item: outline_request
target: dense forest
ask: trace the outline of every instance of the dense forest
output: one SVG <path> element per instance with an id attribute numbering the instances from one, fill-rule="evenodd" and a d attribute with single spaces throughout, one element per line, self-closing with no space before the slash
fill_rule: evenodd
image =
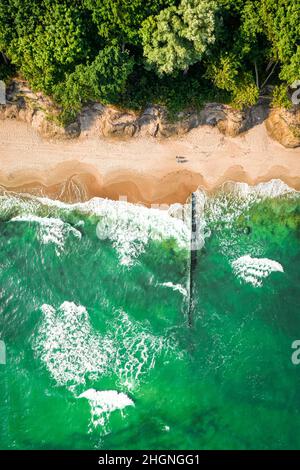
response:
<path id="1" fill-rule="evenodd" d="M 51 96 L 61 109 L 60 119 L 64 122 L 71 122 L 84 104 L 92 100 L 137 109 L 149 103 L 166 105 L 170 111 L 199 107 L 208 101 L 220 101 L 229 103 L 238 109 L 255 104 L 260 97 L 268 93 L 274 104 L 287 106 L 291 103 L 288 97 L 289 87 L 295 80 L 300 79 L 300 0 L 0 0 L 0 79 L 6 80 L 10 76 L 17 74 L 29 81 L 31 87 Z"/>

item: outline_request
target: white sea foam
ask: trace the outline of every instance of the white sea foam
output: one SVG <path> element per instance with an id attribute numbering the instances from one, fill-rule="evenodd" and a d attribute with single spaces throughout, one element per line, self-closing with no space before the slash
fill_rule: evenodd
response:
<path id="1" fill-rule="evenodd" d="M 37 337 L 33 345 L 35 351 L 44 363 L 57 384 L 72 387 L 86 383 L 86 377 L 95 378 L 100 374 L 106 372 L 113 348 L 112 342 L 108 338 L 103 338 L 98 333 L 94 331 L 90 323 L 88 314 L 85 307 L 76 305 L 72 302 L 64 302 L 57 310 L 50 305 L 44 304 L 41 308 L 44 315 L 40 325 Z"/>
<path id="2" fill-rule="evenodd" d="M 231 182 L 227 182 L 223 184 L 221 189 L 213 196 L 205 199 L 205 215 L 209 222 L 221 222 L 230 224 L 242 214 L 246 212 L 254 203 L 257 203 L 265 199 L 271 199 L 279 197 L 299 197 L 299 192 L 291 188 L 281 181 L 282 180 L 274 179 L 267 182 L 251 186 L 246 183 Z M 198 192 L 203 193 L 202 189 L 197 191 Z"/>
<path id="3" fill-rule="evenodd" d="M 108 336 L 113 342 L 115 346 L 114 366 L 114 370 L 118 378 L 120 386 L 130 391 L 137 388 L 142 380 L 155 366 L 156 360 L 161 355 L 168 357 L 169 354 L 175 353 L 177 344 L 173 339 L 154 335 L 138 322 L 133 322 L 125 312 L 120 312 L 113 325 Z M 180 357 L 179 352 L 175 356 Z"/>
<path id="4" fill-rule="evenodd" d="M 246 183 L 236 182 L 228 182 L 223 185 L 223 189 L 227 190 L 230 189 L 235 193 L 247 198 L 251 195 L 262 198 L 274 198 L 287 195 L 293 195 L 299 193 L 299 192 L 285 184 L 282 180 L 278 179 L 272 179 L 271 181 L 265 182 L 252 186 Z"/>
<path id="5" fill-rule="evenodd" d="M 177 204 L 170 206 L 168 210 L 162 210 L 158 208 L 149 208 L 139 205 L 128 203 L 124 201 L 116 201 L 100 198 L 93 198 L 87 202 L 70 204 L 44 197 L 39 197 L 28 195 L 22 196 L 10 193 L 0 197 L 1 212 L 7 215 L 16 213 L 21 214 L 11 220 L 30 218 L 45 219 L 39 216 L 41 209 L 48 208 L 48 212 L 53 213 L 52 223 L 57 216 L 57 212 L 61 218 L 62 212 L 70 212 L 75 210 L 87 215 L 95 215 L 99 220 L 97 234 L 100 239 L 107 238 L 111 241 L 119 256 L 121 264 L 128 266 L 134 264 L 139 255 L 144 252 L 146 244 L 151 240 L 158 241 L 169 238 L 174 238 L 180 248 L 188 248 L 190 236 L 188 227 L 181 217 L 184 211 L 184 206 Z M 52 238 L 55 242 L 61 246 L 63 242 L 62 237 L 53 233 L 54 227 L 48 238 Z M 55 231 L 59 230 L 58 222 L 56 224 Z M 50 220 L 50 216 L 44 218 Z"/>
<path id="6" fill-rule="evenodd" d="M 54 244 L 56 253 L 59 256 L 62 252 L 64 250 L 65 240 L 68 235 L 71 234 L 80 240 L 81 236 L 81 232 L 77 230 L 69 224 L 65 222 L 60 219 L 51 217 L 41 217 L 34 215 L 21 215 L 15 217 L 10 220 L 13 222 L 28 222 L 38 224 L 39 228 L 38 234 L 40 242 L 43 244 Z"/>
<path id="7" fill-rule="evenodd" d="M 245 252 L 245 247 L 241 242 L 241 228 L 234 224 L 240 216 L 247 217 L 248 212 L 254 205 L 259 203 L 264 200 L 278 198 L 282 197 L 294 200 L 299 199 L 299 192 L 291 188 L 280 180 L 271 180 L 271 181 L 253 186 L 244 183 L 228 182 L 223 184 L 219 191 L 210 196 L 205 198 L 205 206 L 202 212 L 204 221 L 203 226 L 206 227 L 206 234 L 210 236 L 209 229 L 213 230 L 215 236 L 218 240 L 219 248 L 222 254 L 232 262 L 232 260 L 242 256 Z M 248 237 L 248 239 L 244 238 L 243 242 L 247 244 L 247 253 L 253 257 L 262 257 L 266 248 L 253 237 Z M 201 189 L 196 193 L 204 193 Z"/>
<path id="8" fill-rule="evenodd" d="M 118 253 L 121 264 L 128 266 L 132 265 L 140 254 L 144 252 L 146 244 L 151 240 L 158 241 L 169 238 L 174 238 L 180 248 L 188 248 L 189 241 L 190 237 L 188 228 L 184 221 L 174 215 L 178 210 L 178 205 L 170 206 L 169 210 L 163 210 L 150 208 L 121 201 L 115 201 L 99 198 L 94 198 L 89 201 L 84 203 L 68 204 L 46 198 L 37 198 L 42 204 L 70 211 L 75 209 L 87 214 L 93 214 L 99 217 L 99 223 L 97 227 L 97 234 L 100 239 L 109 239 Z"/>
<path id="9" fill-rule="evenodd" d="M 102 425 L 101 434 L 107 433 L 109 416 L 112 411 L 134 404 L 124 393 L 119 394 L 114 391 L 100 392 L 90 389 L 82 393 L 81 392 L 87 381 L 96 381 L 105 376 L 113 376 L 118 386 L 133 393 L 154 367 L 158 357 L 168 361 L 172 355 L 177 358 L 181 358 L 183 353 L 178 353 L 178 346 L 174 339 L 155 335 L 139 322 L 131 320 L 125 312 L 119 311 L 113 319 L 107 322 L 106 333 L 100 334 L 92 328 L 86 308 L 81 305 L 77 306 L 72 302 L 65 302 L 57 309 L 45 303 L 41 308 L 43 314 L 37 333 L 33 335 L 32 346 L 35 354 L 44 364 L 49 373 L 58 385 L 67 387 L 76 396 L 80 398 L 86 398 L 90 401 L 92 418 L 91 423 L 92 427 Z"/>
<path id="10" fill-rule="evenodd" d="M 40 205 L 40 203 L 36 197 L 30 196 L 23 197 L 19 194 L 10 192 L 5 193 L 0 195 L 0 203 L 1 215 L 8 216 L 13 213 L 13 214 L 17 213 L 22 214 L 35 214 L 35 213 Z"/>
<path id="11" fill-rule="evenodd" d="M 113 373 L 118 379 L 119 386 L 132 390 L 138 387 L 141 380 L 155 365 L 156 358 L 162 354 L 166 355 L 176 351 L 176 343 L 172 339 L 154 335 L 143 325 L 136 321 L 131 320 L 125 312 L 119 311 L 107 325 L 107 333 L 101 334 L 95 331 L 91 326 L 87 310 L 82 306 L 78 306 L 72 302 L 65 302 L 57 309 L 45 303 L 41 308 L 43 315 L 38 332 L 33 341 L 33 348 L 36 354 L 42 361 L 58 385 L 64 385 L 71 389 L 85 384 L 87 379 L 97 379 L 101 376 Z"/>
<path id="12" fill-rule="evenodd" d="M 29 196 L 21 199 L 16 196 L 7 195 L 1 197 L 1 204 L 8 213 L 17 209 L 19 213 L 32 213 L 32 216 L 18 216 L 11 220 L 19 220 L 30 217 L 40 222 L 40 238 L 42 243 L 53 243 L 58 256 L 63 251 L 66 237 L 71 233 L 79 238 L 81 234 L 78 230 L 56 217 L 58 212 L 60 218 L 62 210 L 68 212 L 76 210 L 88 215 L 93 213 L 99 220 L 97 227 L 97 234 L 100 239 L 109 239 L 118 254 L 121 264 L 128 266 L 135 264 L 150 240 L 160 241 L 169 238 L 174 238 L 179 247 L 189 249 L 191 244 L 191 205 L 174 204 L 167 210 L 151 209 L 121 201 L 115 201 L 99 198 L 94 198 L 87 202 L 81 203 L 69 204 L 47 198 Z M 228 182 L 224 184 L 221 190 L 209 198 L 203 190 L 195 191 L 197 232 L 192 248 L 201 249 L 205 242 L 206 238 L 210 236 L 212 227 L 216 224 L 220 227 L 230 230 L 234 221 L 240 216 L 246 214 L 252 205 L 266 198 L 285 197 L 299 197 L 299 193 L 288 186 L 280 180 L 272 180 L 267 183 L 263 183 L 253 186 L 243 183 Z M 223 235 L 222 231 L 214 231 L 218 238 L 221 251 L 226 257 L 231 258 L 241 256 L 244 252 L 240 246 L 240 235 L 233 231 L 230 238 Z M 254 257 L 262 257 L 264 249 L 253 242 L 250 236 L 247 251 Z M 55 217 L 39 217 L 33 214 L 40 212 L 41 208 L 48 208 L 48 212 L 53 213 Z"/>
<path id="13" fill-rule="evenodd" d="M 94 390 L 96 389 L 88 389 L 77 398 L 85 398 L 92 402 L 101 408 L 102 412 L 107 412 L 113 411 L 117 409 L 123 409 L 128 406 L 134 406 L 134 402 L 124 393 L 113 390 L 99 391 Z"/>
<path id="14" fill-rule="evenodd" d="M 81 203 L 69 204 L 43 197 L 27 196 L 23 198 L 10 194 L 1 197 L 1 206 L 7 213 L 17 209 L 22 213 L 35 215 L 41 207 L 48 207 L 54 214 L 58 210 L 70 211 L 77 210 L 85 214 L 93 214 L 99 218 L 97 233 L 100 239 L 107 238 L 111 241 L 118 254 L 122 264 L 128 266 L 134 264 L 150 240 L 160 240 L 168 238 L 174 238 L 180 248 L 189 248 L 191 235 L 191 209 L 190 205 L 173 204 L 168 210 L 152 209 L 122 201 L 115 201 L 99 198 L 94 198 L 87 202 Z M 224 223 L 228 226 L 238 217 L 249 209 L 252 204 L 266 198 L 272 198 L 284 196 L 289 197 L 299 196 L 298 192 L 289 187 L 280 180 L 273 180 L 253 186 L 243 183 L 228 182 L 212 197 L 207 197 L 206 193 L 200 189 L 195 192 L 197 225 L 196 248 L 201 248 L 204 244 L 206 237 L 210 237 L 210 224 L 214 222 Z M 62 251 L 63 240 L 58 223 L 50 229 L 50 233 L 42 235 L 42 239 L 47 243 L 56 243 L 58 253 Z M 81 232 L 77 231 L 78 237 Z"/>
<path id="15" fill-rule="evenodd" d="M 276 261 L 266 258 L 253 258 L 249 255 L 245 255 L 232 262 L 232 267 L 236 275 L 247 283 L 251 284 L 255 287 L 262 287 L 263 279 L 269 276 L 273 272 L 284 272 L 282 265 Z"/>
<path id="16" fill-rule="evenodd" d="M 165 287 L 170 288 L 174 291 L 178 291 L 179 292 L 185 297 L 187 296 L 187 289 L 185 288 L 180 284 L 175 284 L 171 282 L 164 282 L 166 283 L 161 283 L 158 285 Z"/>
<path id="17" fill-rule="evenodd" d="M 97 391 L 94 389 L 90 389 L 85 391 L 85 392 L 78 396 L 78 398 L 86 398 L 89 402 L 91 409 L 91 423 L 92 427 L 101 426 L 102 430 L 102 435 L 108 433 L 108 424 L 109 418 L 111 413 L 117 410 L 123 410 L 127 407 L 130 406 L 134 407 L 135 405 L 133 401 L 124 393 L 113 390 Z"/>

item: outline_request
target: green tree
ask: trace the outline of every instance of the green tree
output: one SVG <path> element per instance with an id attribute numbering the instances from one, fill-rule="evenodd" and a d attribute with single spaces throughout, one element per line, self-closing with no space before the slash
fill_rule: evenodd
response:
<path id="1" fill-rule="evenodd" d="M 89 49 L 86 30 L 84 26 L 81 8 L 74 3 L 71 9 L 68 1 L 62 2 L 46 0 L 39 2 L 27 0 L 23 3 L 17 0 L 8 0 L 5 5 L 1 4 L 0 17 L 0 26 L 4 22 L 6 26 L 5 32 L 0 35 L 0 47 L 4 49 L 11 60 L 19 69 L 24 77 L 28 79 L 33 87 L 50 94 L 54 85 L 61 80 L 65 73 L 71 70 L 79 63 L 89 57 Z M 25 6 L 24 17 L 21 15 Z"/>
<path id="2" fill-rule="evenodd" d="M 0 49 L 10 55 L 12 41 L 17 39 L 17 38 L 29 35 L 35 31 L 35 29 L 44 13 L 44 3 L 31 0 L 1 0 L 0 5 Z"/>
<path id="3" fill-rule="evenodd" d="M 156 16 L 151 16 L 144 22 L 141 30 L 141 34 L 146 61 L 149 68 L 153 68 L 159 75 L 168 74 L 172 74 L 181 70 L 187 70 L 189 66 L 201 60 L 209 45 L 214 42 L 215 19 L 216 3 L 203 0 L 182 0 L 178 7 L 173 6 L 163 10 Z"/>
<path id="4" fill-rule="evenodd" d="M 93 20 L 97 26 L 99 35 L 108 41 L 117 40 L 123 47 L 127 44 L 137 45 L 140 41 L 139 30 L 141 23 L 150 15 L 158 13 L 163 7 L 173 4 L 175 0 L 84 0 L 84 4 L 92 13 Z"/>
<path id="5" fill-rule="evenodd" d="M 275 58 L 280 60 L 284 64 L 288 62 L 296 52 L 297 48 L 300 44 L 300 2 L 296 0 L 261 0 L 260 7 L 260 14 L 267 37 L 271 44 L 273 53 Z"/>
<path id="6" fill-rule="evenodd" d="M 33 87 L 55 97 L 64 114 L 75 115 L 86 101 L 95 99 L 104 102 L 124 103 L 128 106 L 151 101 L 167 105 L 173 109 L 224 97 L 238 107 L 250 105 L 256 102 L 258 96 L 270 91 L 265 85 L 271 83 L 274 87 L 274 102 L 288 104 L 288 86 L 299 78 L 300 62 L 300 2 L 295 0 L 23 0 L 0 0 L 0 76 L 6 78 L 13 72 L 18 71 Z"/>
<path id="7" fill-rule="evenodd" d="M 112 45 L 105 47 L 89 65 L 79 64 L 73 73 L 69 74 L 64 81 L 56 86 L 54 92 L 54 96 L 58 104 L 62 105 L 63 111 L 61 117 L 64 122 L 73 120 L 80 110 L 83 104 L 90 100 L 100 101 L 105 104 L 116 102 L 120 99 L 120 95 L 124 92 L 129 74 L 132 72 L 134 61 L 129 55 L 127 51 L 122 51 L 119 46 Z"/>
<path id="8" fill-rule="evenodd" d="M 248 30 L 247 43 L 248 47 L 254 49 L 249 38 L 256 42 L 258 37 L 265 35 L 267 45 L 265 49 L 267 51 L 268 63 L 266 77 L 262 85 L 267 83 L 271 76 L 275 77 L 274 72 L 276 68 L 278 77 L 285 82 L 275 86 L 273 94 L 275 104 L 288 105 L 289 101 L 287 94 L 287 89 L 295 80 L 299 79 L 300 67 L 300 2 L 293 0 L 260 0 L 262 1 L 247 2 L 248 6 L 249 14 L 245 17 L 244 28 Z M 258 53 L 262 56 L 262 50 Z"/>
<path id="9" fill-rule="evenodd" d="M 241 65 L 236 56 L 232 54 L 225 54 L 220 57 L 219 62 L 210 63 L 207 69 L 206 74 L 207 78 L 210 78 L 216 87 L 231 93 L 231 104 L 238 109 L 253 105 L 257 102 L 259 95 L 259 89 L 254 81 L 253 76 L 250 72 L 241 71 Z"/>
<path id="10" fill-rule="evenodd" d="M 206 77 L 212 80 L 212 81 L 216 87 L 227 91 L 231 91 L 235 89 L 240 65 L 236 57 L 232 54 L 228 54 L 224 53 L 226 54 L 221 55 L 219 62 L 216 61 L 209 63 L 206 72 Z"/>
<path id="11" fill-rule="evenodd" d="M 297 48 L 296 52 L 291 57 L 283 66 L 280 73 L 280 78 L 286 82 L 290 85 L 295 81 L 300 79 L 300 45 L 298 45 Z"/>

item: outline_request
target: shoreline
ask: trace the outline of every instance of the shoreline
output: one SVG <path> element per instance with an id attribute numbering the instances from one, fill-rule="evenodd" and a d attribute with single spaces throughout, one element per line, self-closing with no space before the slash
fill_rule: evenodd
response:
<path id="1" fill-rule="evenodd" d="M 174 137 L 158 140 L 142 137 L 126 140 L 101 138 L 93 136 L 81 137 L 71 141 L 45 141 L 29 124 L 13 120 L 0 121 L 0 184 L 4 190 L 41 195 L 67 202 L 85 201 L 95 196 L 112 199 L 127 198 L 128 202 L 141 203 L 147 206 L 154 204 L 168 204 L 186 201 L 189 195 L 199 187 L 211 192 L 227 181 L 243 182 L 253 185 L 273 179 L 280 179 L 294 189 L 300 190 L 300 148 L 288 149 L 271 139 L 268 135 L 264 124 L 259 124 L 247 132 L 236 137 L 226 137 L 215 128 L 208 126 L 200 126 L 181 137 Z"/>

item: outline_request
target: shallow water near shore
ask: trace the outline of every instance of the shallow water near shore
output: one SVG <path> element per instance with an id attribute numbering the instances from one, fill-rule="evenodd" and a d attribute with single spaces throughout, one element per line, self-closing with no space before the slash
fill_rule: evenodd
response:
<path id="1" fill-rule="evenodd" d="M 5 193 L 0 196 L 0 338 L 6 344 L 6 365 L 0 364 L 0 449 L 235 449 L 300 448 L 300 367 L 292 363 L 292 342 L 300 338 L 300 195 L 279 181 L 272 181 L 252 188 L 244 184 L 229 183 L 212 195 L 197 191 L 198 249 L 193 288 L 190 293 L 190 206 L 175 205 L 167 212 L 96 198 L 86 203 L 70 205 L 48 199 Z M 192 298 L 191 326 L 187 316 L 190 294 Z"/>

